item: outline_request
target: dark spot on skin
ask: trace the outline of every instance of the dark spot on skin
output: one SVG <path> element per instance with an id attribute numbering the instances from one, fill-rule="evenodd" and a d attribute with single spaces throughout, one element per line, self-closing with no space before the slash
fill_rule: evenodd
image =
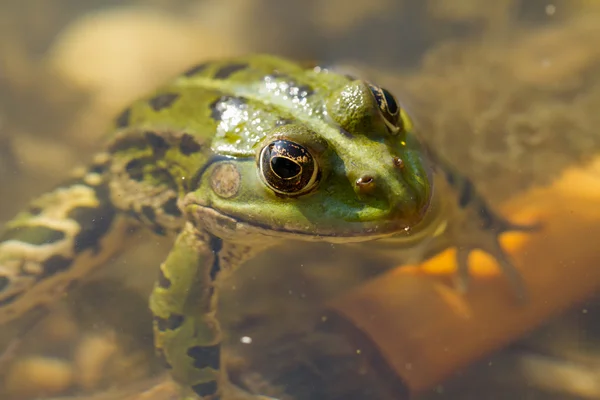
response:
<path id="1" fill-rule="evenodd" d="M 226 79 L 236 72 L 240 71 L 247 68 L 249 64 L 243 63 L 239 63 L 241 64 L 229 64 L 221 68 L 215 73 L 214 78 L 217 79 Z"/>
<path id="2" fill-rule="evenodd" d="M 109 147 L 109 153 L 115 153 L 131 149 L 145 149 L 148 145 L 145 139 L 139 136 L 130 135 L 119 139 L 112 143 Z"/>
<path id="3" fill-rule="evenodd" d="M 196 394 L 202 398 L 202 397 L 206 396 L 215 395 L 218 389 L 218 386 L 216 381 L 212 381 L 204 383 L 203 383 L 192 386 L 192 388 Z M 218 400 L 218 398 L 213 398 L 214 400 Z"/>
<path id="4" fill-rule="evenodd" d="M 165 153 L 170 147 L 167 141 L 162 137 L 154 132 L 146 132 L 145 135 L 147 141 L 150 145 L 156 158 L 160 158 L 164 157 Z"/>
<path id="5" fill-rule="evenodd" d="M 126 164 L 125 169 L 126 172 L 131 179 L 137 181 L 142 181 L 144 177 L 144 171 L 143 171 L 145 164 L 142 159 L 133 159 Z"/>
<path id="6" fill-rule="evenodd" d="M 211 118 L 217 122 L 221 121 L 223 113 L 229 108 L 234 107 L 239 109 L 246 105 L 246 99 L 241 97 L 227 96 L 227 95 L 221 97 L 215 101 L 210 105 L 211 111 Z"/>
<path id="7" fill-rule="evenodd" d="M 36 206 L 32 206 L 28 208 L 28 212 L 33 216 L 40 215 L 44 208 Z"/>
<path id="8" fill-rule="evenodd" d="M 116 119 L 116 126 L 119 128 L 125 128 L 130 125 L 131 110 L 132 109 L 126 108 Z"/>
<path id="9" fill-rule="evenodd" d="M 209 274 L 212 281 L 215 280 L 220 270 L 220 260 L 219 253 L 222 249 L 223 243 L 222 239 L 215 236 L 210 236 L 209 246 L 214 255 L 214 259 Z"/>
<path id="10" fill-rule="evenodd" d="M 146 217 L 148 221 L 152 223 L 156 223 L 156 213 L 153 207 L 147 205 L 143 205 L 141 209 L 142 214 Z"/>
<path id="11" fill-rule="evenodd" d="M 10 281 L 8 277 L 4 276 L 0 276 L 0 292 L 1 292 L 7 288 L 10 283 Z"/>
<path id="12" fill-rule="evenodd" d="M 180 95 L 177 93 L 165 93 L 156 96 L 150 99 L 148 103 L 154 111 L 159 111 L 172 105 L 177 99 Z"/>
<path id="13" fill-rule="evenodd" d="M 193 366 L 198 369 L 202 369 L 208 367 L 217 370 L 220 368 L 220 346 L 218 343 L 217 345 L 207 346 L 196 346 L 192 347 L 187 350 L 187 355 L 194 359 Z"/>
<path id="14" fill-rule="evenodd" d="M 65 238 L 64 232 L 43 226 L 22 226 L 9 229 L 0 237 L 0 241 L 10 240 L 14 240 L 34 245 L 38 245 L 51 244 L 59 241 Z"/>
<path id="15" fill-rule="evenodd" d="M 161 183 L 167 186 L 171 189 L 176 192 L 180 189 L 177 183 L 174 178 L 168 170 L 161 168 L 157 168 L 150 171 L 149 175 L 151 176 L 152 180 L 157 183 Z"/>
<path id="16" fill-rule="evenodd" d="M 183 323 L 185 319 L 183 315 L 176 314 L 172 314 L 168 317 L 167 322 L 167 329 L 172 330 L 178 329 Z"/>
<path id="17" fill-rule="evenodd" d="M 186 133 L 182 137 L 179 145 L 179 149 L 181 153 L 187 156 L 199 152 L 202 148 L 201 144 L 196 141 L 192 135 Z"/>
<path id="18" fill-rule="evenodd" d="M 140 212 L 143 217 L 142 219 L 140 215 L 136 218 L 139 220 L 151 229 L 154 233 L 162 236 L 166 235 L 166 231 L 164 227 L 157 223 L 156 217 L 157 218 L 155 209 L 151 206 L 147 205 L 142 206 Z"/>
<path id="19" fill-rule="evenodd" d="M 220 263 L 218 255 L 215 255 L 215 257 L 209 273 L 211 280 L 215 280 L 217 276 L 220 271 Z"/>
<path id="20" fill-rule="evenodd" d="M 116 214 L 115 210 L 110 204 L 108 190 L 102 187 L 97 187 L 96 193 L 100 203 L 98 207 L 79 207 L 75 208 L 68 213 L 68 218 L 75 220 L 81 227 L 80 232 L 75 236 L 73 249 L 76 254 L 88 249 L 92 249 L 96 254 L 99 250 L 99 242 L 109 230 Z"/>
<path id="21" fill-rule="evenodd" d="M 183 75 L 187 77 L 190 77 L 194 75 L 198 74 L 202 72 L 208 67 L 209 63 L 203 63 L 198 65 L 197 65 L 184 72 Z"/>
<path id="22" fill-rule="evenodd" d="M 222 102 L 228 98 L 230 97 L 226 96 L 223 96 L 212 103 L 210 104 L 211 112 L 211 118 L 217 122 L 221 121 L 221 118 L 223 111 L 219 106 Z"/>
<path id="23" fill-rule="evenodd" d="M 472 184 L 469 179 L 465 179 L 464 184 L 464 185 L 461 190 L 459 198 L 459 206 L 462 208 L 466 207 L 469 203 L 473 194 L 474 189 Z"/>
<path id="24" fill-rule="evenodd" d="M 2 307 L 10 304 L 13 302 L 23 294 L 21 293 L 16 293 L 1 300 L 0 301 L 0 307 Z"/>
<path id="25" fill-rule="evenodd" d="M 452 186 L 454 186 L 456 183 L 456 179 L 457 177 L 452 172 L 448 171 L 445 172 L 445 177 L 448 183 Z"/>
<path id="26" fill-rule="evenodd" d="M 104 165 L 93 165 L 88 169 L 88 173 L 101 174 L 105 172 L 106 170 L 106 166 Z"/>
<path id="27" fill-rule="evenodd" d="M 163 204 L 162 208 L 165 213 L 172 216 L 176 217 L 180 217 L 182 214 L 177 204 L 177 198 L 173 197 L 168 200 Z"/>
<path id="28" fill-rule="evenodd" d="M 67 270 L 70 266 L 74 260 L 63 257 L 64 256 L 55 255 L 46 260 L 42 265 L 43 271 L 41 278 L 52 276 L 63 271 Z"/>
<path id="29" fill-rule="evenodd" d="M 154 317 L 154 319 L 157 325 L 157 329 L 160 331 L 173 330 L 178 329 L 183 323 L 185 319 L 184 315 L 176 314 L 171 314 L 168 318 Z"/>
<path id="30" fill-rule="evenodd" d="M 157 283 L 159 287 L 166 289 L 170 288 L 172 283 L 171 282 L 165 275 L 163 270 L 161 269 L 163 268 L 159 268 L 159 273 Z"/>
<path id="31" fill-rule="evenodd" d="M 156 322 L 156 329 L 157 329 L 162 332 L 166 331 L 167 329 L 167 320 L 166 318 L 158 317 L 155 316 L 154 319 L 155 324 Z"/>
<path id="32" fill-rule="evenodd" d="M 159 349 L 156 350 L 156 355 L 159 361 L 163 366 L 166 369 L 172 369 L 172 365 L 169 363 L 165 354 L 164 350 L 159 348 Z"/>

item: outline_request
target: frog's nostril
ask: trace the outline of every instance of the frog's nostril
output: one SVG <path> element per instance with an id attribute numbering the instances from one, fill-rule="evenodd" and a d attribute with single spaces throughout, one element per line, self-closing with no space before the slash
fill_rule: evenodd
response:
<path id="1" fill-rule="evenodd" d="M 356 185 L 360 191 L 364 193 L 368 193 L 372 192 L 375 188 L 376 184 L 375 185 L 375 180 L 372 176 L 368 175 L 364 175 L 356 180 Z"/>
<path id="2" fill-rule="evenodd" d="M 404 162 L 401 158 L 397 157 L 393 157 L 393 164 L 396 168 L 403 169 L 404 167 Z"/>

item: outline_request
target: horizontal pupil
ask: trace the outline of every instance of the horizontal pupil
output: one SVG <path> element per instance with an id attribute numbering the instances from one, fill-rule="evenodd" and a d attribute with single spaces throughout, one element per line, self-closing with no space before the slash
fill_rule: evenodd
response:
<path id="1" fill-rule="evenodd" d="M 398 106 L 394 98 L 387 90 L 383 89 L 382 89 L 390 114 L 394 115 L 395 114 L 399 111 Z"/>
<path id="2" fill-rule="evenodd" d="M 292 178 L 296 176 L 301 173 L 301 167 L 296 163 L 286 158 L 280 157 L 273 157 L 271 160 L 271 167 L 273 171 L 281 178 L 286 179 Z"/>

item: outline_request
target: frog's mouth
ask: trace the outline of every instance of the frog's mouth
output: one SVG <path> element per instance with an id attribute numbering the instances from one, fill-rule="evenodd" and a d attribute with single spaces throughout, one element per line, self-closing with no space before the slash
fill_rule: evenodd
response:
<path id="1" fill-rule="evenodd" d="M 305 230 L 295 227 L 275 226 L 266 224 L 250 222 L 197 203 L 186 205 L 185 210 L 189 220 L 193 221 L 199 226 L 224 239 L 246 238 L 270 236 L 285 239 L 292 239 L 308 241 L 323 241 L 335 243 L 345 243 L 369 241 L 401 234 L 409 235 L 411 230 L 405 223 L 399 221 L 395 222 L 363 223 L 350 224 L 348 229 L 316 229 L 312 227 Z"/>

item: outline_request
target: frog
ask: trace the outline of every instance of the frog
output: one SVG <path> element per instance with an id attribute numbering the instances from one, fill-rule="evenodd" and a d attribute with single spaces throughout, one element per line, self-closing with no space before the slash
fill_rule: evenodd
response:
<path id="1" fill-rule="evenodd" d="M 71 177 L 51 190 L 34 198 L 23 210 L 6 223 L 0 236 L 0 325 L 40 308 L 47 308 L 130 245 L 135 233 L 141 229 L 172 238 L 173 246 L 163 262 L 151 267 L 158 272 L 150 298 L 156 355 L 181 389 L 181 399 L 221 400 L 229 381 L 221 351 L 223 334 L 218 320 L 217 299 L 224 280 L 250 259 L 278 244 L 298 242 L 326 242 L 342 245 L 364 246 L 370 253 L 399 255 L 412 251 L 424 260 L 452 247 L 456 247 L 456 286 L 465 292 L 469 279 L 469 254 L 479 249 L 494 257 L 521 299 L 526 295 L 525 283 L 498 238 L 506 231 L 531 231 L 537 227 L 511 222 L 492 209 L 467 176 L 453 168 L 441 154 L 423 140 L 405 108 L 390 91 L 372 82 L 317 65 L 263 53 L 207 61 L 197 65 L 133 103 L 114 119 L 104 145 L 85 167 L 75 169 Z"/>

